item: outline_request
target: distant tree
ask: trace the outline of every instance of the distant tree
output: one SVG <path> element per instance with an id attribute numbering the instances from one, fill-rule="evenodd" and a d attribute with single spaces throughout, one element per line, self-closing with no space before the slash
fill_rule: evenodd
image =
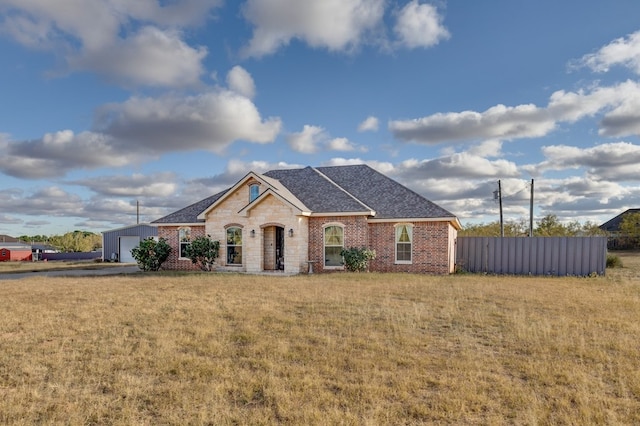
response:
<path id="1" fill-rule="evenodd" d="M 61 236 L 58 235 L 49 237 L 47 242 L 64 252 L 87 252 L 95 250 L 97 248 L 101 247 L 101 236 L 92 232 L 75 230 L 75 231 L 66 233 Z"/>
<path id="2" fill-rule="evenodd" d="M 160 238 L 157 242 L 154 238 L 150 237 L 140 242 L 139 245 L 131 250 L 131 254 L 136 261 L 139 267 L 144 271 L 158 271 L 169 256 L 171 251 L 171 247 L 164 238 Z"/>
<path id="3" fill-rule="evenodd" d="M 219 254 L 220 242 L 211 240 L 211 236 L 199 236 L 192 240 L 186 248 L 186 257 L 190 259 L 193 264 L 197 264 L 200 269 L 204 271 L 211 271 L 214 269 L 215 261 Z"/>
<path id="4" fill-rule="evenodd" d="M 534 236 L 541 236 L 545 237 L 552 236 L 567 236 L 571 232 L 569 227 L 566 226 L 561 223 L 556 215 L 550 214 L 537 221 L 537 225 L 534 231 Z"/>
<path id="5" fill-rule="evenodd" d="M 500 225 L 499 221 L 495 221 L 495 222 L 475 224 L 471 224 L 464 226 L 462 230 L 458 232 L 458 236 L 489 237 L 500 237 Z M 503 223 L 504 233 L 505 237 L 522 236 L 528 236 L 528 224 L 522 220 L 518 222 L 510 221 Z"/>
<path id="6" fill-rule="evenodd" d="M 625 238 L 627 243 L 630 248 L 636 248 L 640 247 L 640 213 L 629 213 L 624 215 L 620 224 L 619 230 L 622 237 Z"/>
<path id="7" fill-rule="evenodd" d="M 597 223 L 588 221 L 582 225 L 581 233 L 585 236 L 606 236 L 607 232 L 601 229 Z"/>
<path id="8" fill-rule="evenodd" d="M 556 215 L 547 215 L 537 221 L 534 230 L 534 236 L 599 236 L 607 235 L 595 223 L 589 222 L 582 224 L 578 220 L 563 224 Z M 500 225 L 498 220 L 494 222 L 467 225 L 457 234 L 461 236 L 500 237 Z M 517 221 L 509 221 L 504 223 L 504 233 L 505 237 L 520 237 L 529 236 L 529 221 L 525 219 Z"/>

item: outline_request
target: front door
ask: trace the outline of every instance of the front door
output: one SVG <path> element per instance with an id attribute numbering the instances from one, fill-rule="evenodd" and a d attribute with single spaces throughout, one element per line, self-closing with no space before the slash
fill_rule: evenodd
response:
<path id="1" fill-rule="evenodd" d="M 276 247 L 275 254 L 276 258 L 275 260 L 276 270 L 284 270 L 284 227 L 276 227 L 275 244 L 276 242 L 275 249 Z"/>
<path id="2" fill-rule="evenodd" d="M 285 233 L 283 227 L 275 226 L 268 226 L 263 228 L 263 269 L 266 271 L 271 271 L 284 270 L 284 249 Z"/>

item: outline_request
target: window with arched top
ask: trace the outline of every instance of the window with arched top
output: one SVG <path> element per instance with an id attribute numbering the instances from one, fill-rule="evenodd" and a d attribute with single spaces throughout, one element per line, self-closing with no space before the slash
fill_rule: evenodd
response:
<path id="1" fill-rule="evenodd" d="M 329 225 L 324 228 L 324 263 L 325 267 L 339 267 L 343 266 L 343 259 L 341 253 L 344 247 L 344 227 L 340 225 Z"/>
<path id="2" fill-rule="evenodd" d="M 242 265 L 242 245 L 243 241 L 242 236 L 242 228 L 238 227 L 230 227 L 226 229 L 227 265 Z"/>
<path id="3" fill-rule="evenodd" d="M 400 224 L 395 226 L 396 259 L 396 263 L 412 263 L 412 256 L 413 226 L 410 224 Z"/>

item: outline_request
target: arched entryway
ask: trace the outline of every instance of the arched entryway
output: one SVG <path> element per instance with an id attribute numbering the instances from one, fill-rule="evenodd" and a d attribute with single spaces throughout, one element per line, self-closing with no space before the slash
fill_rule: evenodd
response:
<path id="1" fill-rule="evenodd" d="M 285 247 L 285 232 L 283 226 L 275 225 L 264 226 L 262 231 L 263 237 L 263 269 L 266 271 L 284 271 L 285 257 L 284 259 Z"/>

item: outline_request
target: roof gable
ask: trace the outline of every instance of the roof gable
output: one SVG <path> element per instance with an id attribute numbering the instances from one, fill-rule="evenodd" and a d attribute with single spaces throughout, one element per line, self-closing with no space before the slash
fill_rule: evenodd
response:
<path id="1" fill-rule="evenodd" d="M 223 195 L 210 205 L 197 216 L 198 220 L 205 220 L 207 214 L 213 210 L 222 203 L 229 197 L 235 193 L 244 185 L 250 182 L 255 181 L 265 185 L 266 189 L 261 192 L 257 199 L 247 203 L 238 213 L 243 212 L 248 212 L 252 206 L 260 202 L 261 196 L 268 192 L 274 195 L 281 200 L 290 204 L 300 211 L 304 211 L 308 210 L 302 202 L 293 194 L 285 188 L 280 185 L 278 181 L 254 172 L 249 172 Z"/>

